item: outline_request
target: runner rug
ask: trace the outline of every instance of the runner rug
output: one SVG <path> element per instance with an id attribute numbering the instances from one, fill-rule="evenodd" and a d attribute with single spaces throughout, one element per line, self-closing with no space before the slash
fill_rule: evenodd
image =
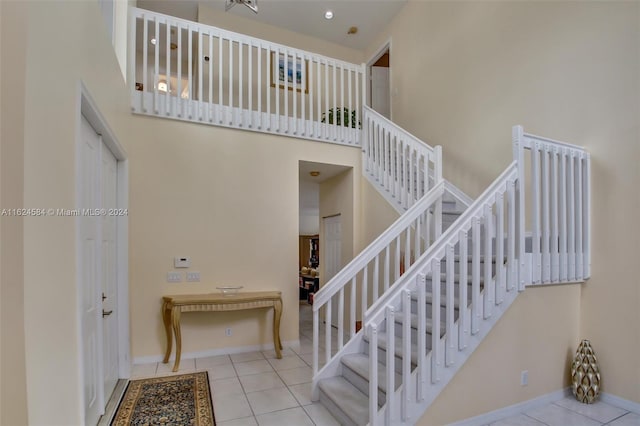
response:
<path id="1" fill-rule="evenodd" d="M 195 373 L 130 381 L 111 424 L 116 426 L 133 425 L 180 425 L 211 426 L 215 425 L 208 378 L 206 372 Z"/>

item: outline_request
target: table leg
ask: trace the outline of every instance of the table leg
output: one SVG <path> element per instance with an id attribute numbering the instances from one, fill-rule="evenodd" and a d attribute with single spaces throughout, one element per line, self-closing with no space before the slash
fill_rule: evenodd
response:
<path id="1" fill-rule="evenodd" d="M 162 307 L 162 315 L 167 341 L 167 345 L 164 359 L 162 363 L 168 363 L 170 355 L 172 348 L 171 312 L 171 308 L 168 306 L 168 302 L 164 301 Z"/>
<path id="2" fill-rule="evenodd" d="M 176 356 L 174 366 L 172 371 L 177 372 L 179 368 L 181 356 L 181 337 L 180 320 L 181 312 L 179 307 L 173 306 L 171 313 L 173 329 L 175 335 L 176 345 Z"/>
<path id="3" fill-rule="evenodd" d="M 281 343 L 279 330 L 280 326 L 280 322 L 282 311 L 282 300 L 276 300 L 274 304 L 274 317 L 273 330 L 274 346 L 277 359 L 282 359 L 281 350 L 283 348 Z"/>

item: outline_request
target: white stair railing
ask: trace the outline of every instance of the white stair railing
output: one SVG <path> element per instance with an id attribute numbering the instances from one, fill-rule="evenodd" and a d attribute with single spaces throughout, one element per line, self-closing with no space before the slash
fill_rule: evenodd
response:
<path id="1" fill-rule="evenodd" d="M 416 203 L 382 234 L 340 271 L 314 295 L 313 314 L 313 362 L 314 388 L 318 380 L 332 373 L 345 345 L 345 330 L 350 341 L 356 334 L 356 323 L 365 311 L 384 295 L 391 285 L 396 282 L 429 247 L 429 242 L 438 237 L 442 230 L 442 217 L 435 215 L 433 211 L 441 211 L 442 197 L 444 193 L 444 181 L 441 180 L 432 190 Z M 323 368 L 320 372 L 320 355 L 324 355 Z M 320 330 L 321 312 L 323 313 L 324 329 Z M 324 343 L 324 352 L 320 352 L 320 344 Z M 325 334 L 322 340 L 320 335 L 321 331 Z"/>
<path id="2" fill-rule="evenodd" d="M 427 193 L 438 181 L 442 177 L 441 164 L 442 151 L 440 146 L 431 147 L 391 121 L 370 108 L 365 106 L 363 110 L 363 173 L 378 190 L 391 204 L 404 210 L 410 207 Z"/>
<path id="3" fill-rule="evenodd" d="M 522 278 L 522 283 L 533 284 L 547 284 L 584 281 L 590 277 L 590 154 L 581 147 L 525 133 L 521 126 L 514 126 L 513 132 L 514 158 L 519 162 L 519 172 L 523 182 L 527 167 L 527 156 L 529 157 L 530 191 L 528 218 L 524 217 L 525 211 L 520 212 L 522 223 L 531 223 L 531 260 L 525 263 L 530 266 L 527 276 Z M 525 191 L 521 191 L 521 196 L 524 204 Z M 520 244 L 524 251 L 524 240 Z"/>
<path id="4" fill-rule="evenodd" d="M 527 284 L 577 282 L 587 279 L 590 261 L 589 236 L 590 156 L 583 148 L 524 133 L 520 125 L 513 128 L 514 161 L 438 240 L 432 244 L 407 272 L 365 312 L 363 327 L 369 339 L 369 395 L 376 395 L 380 381 L 377 362 L 378 333 L 386 332 L 386 400 L 380 409 L 378 398 L 369 398 L 369 424 L 413 424 L 440 392 Z M 417 294 L 416 358 L 412 357 L 411 327 L 411 294 Z M 403 384 L 394 392 L 394 379 L 397 373 L 396 353 L 400 353 L 400 375 Z M 526 181 L 525 150 L 531 150 L 531 179 Z M 427 316 L 425 302 L 427 293 L 431 298 L 431 306 L 443 306 Z M 399 322 L 402 335 L 401 348 L 396 348 L 394 333 Z M 525 223 L 531 223 L 531 241 L 527 242 Z M 529 191 L 532 200 L 525 203 Z"/>
<path id="5" fill-rule="evenodd" d="M 135 113 L 297 137 L 347 145 L 360 146 L 361 109 L 365 98 L 365 66 L 354 64 L 217 28 L 137 8 L 130 8 L 129 80 L 131 84 L 132 109 Z"/>

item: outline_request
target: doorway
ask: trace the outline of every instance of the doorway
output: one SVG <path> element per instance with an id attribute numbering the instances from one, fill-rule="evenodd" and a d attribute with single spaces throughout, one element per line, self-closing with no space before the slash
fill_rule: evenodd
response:
<path id="1" fill-rule="evenodd" d="M 83 402 L 85 424 L 97 424 L 119 379 L 129 378 L 128 287 L 127 185 L 127 164 L 124 153 L 88 95 L 83 89 L 77 141 L 77 201 L 75 213 L 77 226 L 77 259 L 78 305 L 80 322 L 79 339 L 82 355 Z"/>
<path id="2" fill-rule="evenodd" d="M 387 42 L 372 58 L 368 64 L 369 83 L 368 88 L 368 92 L 369 106 L 377 112 L 391 120 L 391 96 L 390 77 L 391 69 L 390 65 L 391 43 Z"/>
<path id="3" fill-rule="evenodd" d="M 336 215 L 323 218 L 323 256 L 325 264 L 325 273 L 327 282 L 341 270 L 342 266 L 342 231 L 341 214 Z M 338 304 L 332 304 L 331 321 L 333 326 L 337 327 L 338 321 Z"/>

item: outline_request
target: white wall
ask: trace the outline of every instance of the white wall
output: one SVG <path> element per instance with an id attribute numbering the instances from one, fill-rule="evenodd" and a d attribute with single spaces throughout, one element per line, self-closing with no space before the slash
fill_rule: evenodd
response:
<path id="1" fill-rule="evenodd" d="M 299 235 L 315 235 L 319 233 L 320 223 L 319 208 L 320 198 L 320 186 L 318 183 L 304 180 L 300 180 L 299 193 Z"/>

